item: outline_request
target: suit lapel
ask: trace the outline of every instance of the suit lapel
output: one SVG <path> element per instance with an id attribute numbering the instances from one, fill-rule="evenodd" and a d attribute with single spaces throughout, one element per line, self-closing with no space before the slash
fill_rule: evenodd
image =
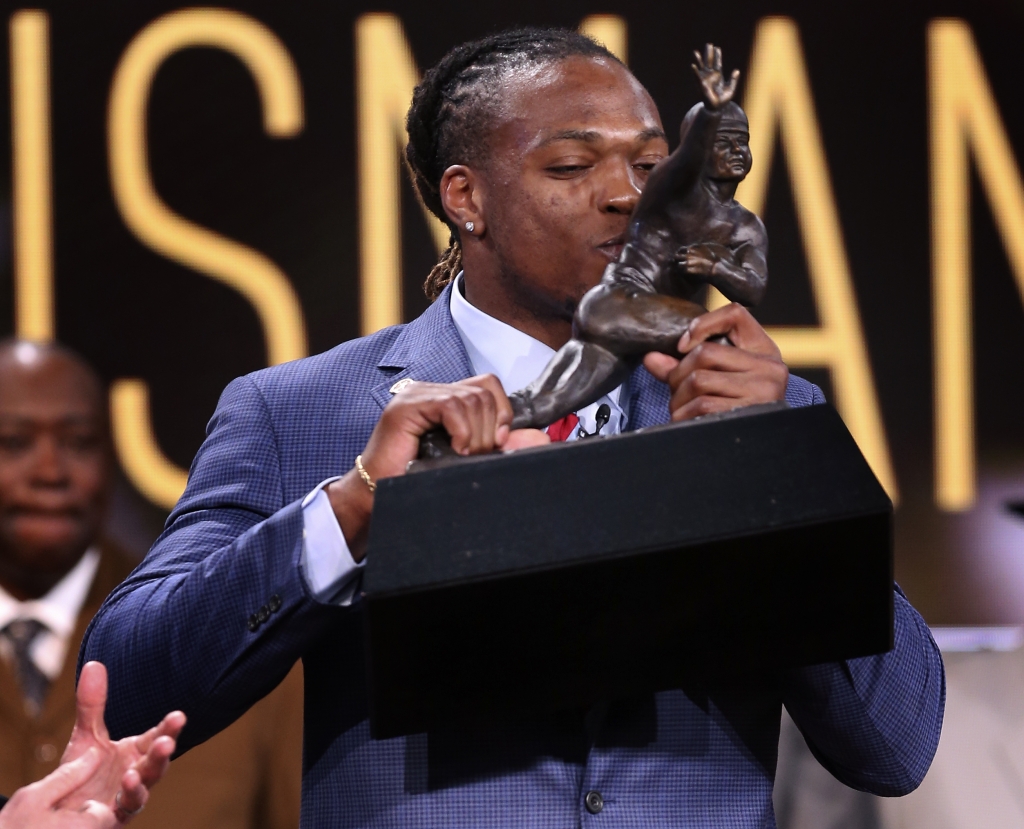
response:
<path id="1" fill-rule="evenodd" d="M 402 379 L 408 379 L 439 383 L 457 382 L 472 375 L 472 368 L 461 337 L 452 319 L 449 306 L 452 287 L 450 283 L 435 302 L 419 318 L 408 324 L 378 364 L 378 368 L 398 371 L 372 390 L 373 399 L 383 408 L 392 398 L 391 388 Z"/>
<path id="2" fill-rule="evenodd" d="M 18 722 L 25 717 L 24 699 L 13 668 L 4 661 L 0 660 L 0 716 L 10 721 Z"/>
<path id="3" fill-rule="evenodd" d="M 463 342 L 450 314 L 450 293 L 453 287 L 450 283 L 438 298 L 423 315 L 407 325 L 377 366 L 381 369 L 394 371 L 386 381 L 373 388 L 371 395 L 382 409 L 392 398 L 391 388 L 404 378 L 439 383 L 457 382 L 472 375 L 473 370 Z M 641 365 L 632 372 L 625 390 L 629 402 L 627 431 L 631 431 L 668 422 L 669 386 L 653 378 Z"/>

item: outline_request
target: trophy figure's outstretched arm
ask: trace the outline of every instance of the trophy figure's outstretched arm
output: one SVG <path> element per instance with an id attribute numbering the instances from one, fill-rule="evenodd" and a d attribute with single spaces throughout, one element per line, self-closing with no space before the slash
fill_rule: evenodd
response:
<path id="1" fill-rule="evenodd" d="M 721 50 L 707 43 L 704 56 L 695 51 L 695 63 L 691 65 L 700 82 L 703 94 L 703 106 L 694 108 L 683 121 L 680 131 L 680 144 L 672 154 L 654 168 L 634 212 L 632 226 L 636 226 L 638 221 L 661 214 L 668 203 L 686 195 L 693 187 L 702 173 L 720 123 L 722 107 L 731 102 L 735 94 L 740 73 L 735 69 L 727 81 L 723 75 Z"/>

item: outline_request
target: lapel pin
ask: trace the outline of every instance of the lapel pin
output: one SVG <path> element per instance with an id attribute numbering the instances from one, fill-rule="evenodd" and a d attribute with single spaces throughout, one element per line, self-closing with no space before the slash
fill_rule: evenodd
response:
<path id="1" fill-rule="evenodd" d="M 394 384 L 391 387 L 389 391 L 392 395 L 396 395 L 415 382 L 416 382 L 413 378 L 407 377 L 399 380 Z"/>

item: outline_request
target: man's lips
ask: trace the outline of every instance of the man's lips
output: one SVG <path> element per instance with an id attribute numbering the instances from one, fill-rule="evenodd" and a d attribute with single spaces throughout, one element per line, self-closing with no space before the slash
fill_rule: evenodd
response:
<path id="1" fill-rule="evenodd" d="M 598 245 L 598 250 L 606 256 L 612 262 L 617 261 L 624 247 L 624 237 L 620 235 L 604 242 Z"/>
<path id="2" fill-rule="evenodd" d="M 76 522 L 82 519 L 82 510 L 74 507 L 37 507 L 15 506 L 4 511 L 9 518 L 16 520 L 65 522 L 70 521 Z"/>

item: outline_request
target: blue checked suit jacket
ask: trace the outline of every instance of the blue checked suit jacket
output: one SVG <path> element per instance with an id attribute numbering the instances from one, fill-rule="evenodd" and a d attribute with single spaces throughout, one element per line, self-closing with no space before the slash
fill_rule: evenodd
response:
<path id="1" fill-rule="evenodd" d="M 926 626 L 897 588 L 895 599 L 895 649 L 882 656 L 756 676 L 726 687 L 692 687 L 611 704 L 597 737 L 588 737 L 581 715 L 569 714 L 382 741 L 369 738 L 360 609 L 319 605 L 310 595 L 298 568 L 303 544 L 302 498 L 322 480 L 350 469 L 391 396 L 388 389 L 401 377 L 450 383 L 471 375 L 469 360 L 450 315 L 447 291 L 422 317 L 321 354 L 235 380 L 226 388 L 191 470 L 188 487 L 144 563 L 107 599 L 86 634 L 80 659 L 101 659 L 111 673 L 107 720 L 114 736 L 141 732 L 178 707 L 190 718 L 181 742 L 184 749 L 211 737 L 278 684 L 298 658 L 303 660 L 306 690 L 302 827 L 316 827 L 558 827 L 775 827 L 771 801 L 782 704 L 786 705 L 822 764 L 849 785 L 886 795 L 906 794 L 922 780 L 937 746 L 944 701 L 943 664 Z M 640 368 L 628 385 L 630 429 L 666 421 L 669 390 Z M 824 402 L 820 389 L 792 377 L 786 399 L 795 406 Z M 277 596 L 280 607 L 253 632 L 246 619 Z M 583 801 L 592 789 L 602 794 L 605 808 L 594 816 Z"/>

